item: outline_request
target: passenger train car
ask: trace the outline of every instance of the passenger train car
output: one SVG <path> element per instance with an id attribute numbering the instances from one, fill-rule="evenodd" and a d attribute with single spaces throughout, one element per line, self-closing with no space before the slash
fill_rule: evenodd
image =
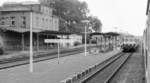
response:
<path id="1" fill-rule="evenodd" d="M 138 43 L 136 38 L 133 36 L 127 36 L 123 37 L 123 39 L 121 47 L 124 53 L 125 52 L 135 52 L 136 51 L 138 47 Z"/>

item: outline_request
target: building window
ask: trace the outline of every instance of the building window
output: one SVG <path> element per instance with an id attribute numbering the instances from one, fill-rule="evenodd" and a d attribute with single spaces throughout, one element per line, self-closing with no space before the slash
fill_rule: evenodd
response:
<path id="1" fill-rule="evenodd" d="M 26 24 L 26 22 L 24 20 L 23 23 L 24 27 Z"/>
<path id="2" fill-rule="evenodd" d="M 21 20 L 24 21 L 26 20 L 26 17 L 25 16 L 21 16 Z"/>
<path id="3" fill-rule="evenodd" d="M 3 21 L 1 21 L 0 25 L 5 25 L 5 22 Z"/>
<path id="4" fill-rule="evenodd" d="M 21 19 L 22 23 L 21 27 L 25 28 L 26 26 L 26 17 L 25 16 L 21 16 Z"/>
<path id="5" fill-rule="evenodd" d="M 21 17 L 23 18 L 21 19 L 26 20 L 26 17 L 24 16 Z"/>
<path id="6" fill-rule="evenodd" d="M 11 23 L 11 26 L 15 26 L 15 16 L 10 16 L 11 21 L 10 19 Z"/>
<path id="7" fill-rule="evenodd" d="M 15 19 L 15 17 L 13 16 L 9 17 L 12 19 Z"/>
<path id="8" fill-rule="evenodd" d="M 15 25 L 15 21 L 13 21 L 11 22 L 13 26 Z"/>
<path id="9" fill-rule="evenodd" d="M 39 23 L 39 17 L 37 15 L 36 20 L 36 24 L 38 27 Z"/>
<path id="10" fill-rule="evenodd" d="M 42 18 L 43 23 L 44 22 L 44 18 Z"/>
<path id="11" fill-rule="evenodd" d="M 3 20 L 6 18 L 2 17 L 0 18 Z"/>

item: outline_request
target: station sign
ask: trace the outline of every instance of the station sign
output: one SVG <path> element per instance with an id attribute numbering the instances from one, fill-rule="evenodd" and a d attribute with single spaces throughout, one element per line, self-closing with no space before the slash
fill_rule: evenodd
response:
<path id="1" fill-rule="evenodd" d="M 45 39 L 44 42 L 47 43 L 68 43 L 73 42 L 72 39 Z"/>

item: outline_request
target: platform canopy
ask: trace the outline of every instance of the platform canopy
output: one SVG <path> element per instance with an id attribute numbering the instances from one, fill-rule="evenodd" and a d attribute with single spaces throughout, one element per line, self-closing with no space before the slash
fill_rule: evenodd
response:
<path id="1" fill-rule="evenodd" d="M 109 32 L 105 33 L 95 32 L 94 33 L 90 33 L 90 36 L 97 35 L 99 35 L 109 38 L 112 36 L 119 36 L 121 34 L 114 32 Z"/>
<path id="2" fill-rule="evenodd" d="M 119 36 L 121 34 L 114 32 L 108 32 L 103 34 L 113 36 Z"/>
<path id="3" fill-rule="evenodd" d="M 54 34 L 55 35 L 67 35 L 74 34 L 78 34 L 78 33 L 64 32 L 58 31 L 54 31 L 43 29 L 33 28 L 32 31 L 33 29 L 33 33 L 37 33 L 41 34 L 50 35 Z M 1 26 L 0 25 L 0 30 L 6 31 L 10 31 L 18 33 L 25 33 L 30 32 L 30 28 L 25 28 L 19 27 L 21 28 L 15 27 Z"/>
<path id="4" fill-rule="evenodd" d="M 30 28 L 23 28 L 19 27 L 21 28 L 15 27 L 6 27 L 0 26 L 0 29 L 6 31 L 11 31 L 19 33 L 23 33 L 31 31 L 30 30 Z M 37 29 L 33 28 L 33 32 L 37 33 L 43 31 L 42 29 Z"/>
<path id="5" fill-rule="evenodd" d="M 94 32 L 95 33 L 90 33 L 90 36 L 97 35 L 104 35 L 104 33 Z"/>
<path id="6" fill-rule="evenodd" d="M 58 34 L 65 35 L 69 35 L 74 33 L 66 32 L 55 31 L 45 30 L 44 30 L 38 33 L 43 34 L 55 34 L 60 35 Z"/>

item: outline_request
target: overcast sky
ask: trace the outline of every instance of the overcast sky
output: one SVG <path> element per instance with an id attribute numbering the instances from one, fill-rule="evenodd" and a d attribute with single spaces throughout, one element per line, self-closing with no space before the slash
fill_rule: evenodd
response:
<path id="1" fill-rule="evenodd" d="M 145 27 L 146 21 L 146 14 L 145 16 L 147 0 L 83 0 L 88 2 L 90 10 L 91 10 L 92 15 L 98 16 L 99 20 L 100 18 L 103 24 L 103 30 L 104 32 L 109 31 L 116 31 L 127 32 L 136 35 L 142 35 L 143 31 Z M 119 28 L 114 28 L 114 27 L 118 27 Z"/>
<path id="2" fill-rule="evenodd" d="M 143 31 L 144 30 L 146 26 L 145 27 L 146 21 L 146 14 L 145 16 L 147 0 L 83 0 L 86 1 L 88 3 L 91 14 L 91 15 L 96 16 L 102 21 L 103 25 L 102 31 L 104 32 L 113 31 L 119 31 L 128 33 L 136 35 L 142 35 Z M 7 1 L 10 2 L 16 1 L 17 2 L 28 1 L 26 0 L 0 0 L 0 5 Z M 30 1 L 39 1 L 37 0 L 27 0 Z M 116 27 L 118 28 L 113 28 Z"/>

